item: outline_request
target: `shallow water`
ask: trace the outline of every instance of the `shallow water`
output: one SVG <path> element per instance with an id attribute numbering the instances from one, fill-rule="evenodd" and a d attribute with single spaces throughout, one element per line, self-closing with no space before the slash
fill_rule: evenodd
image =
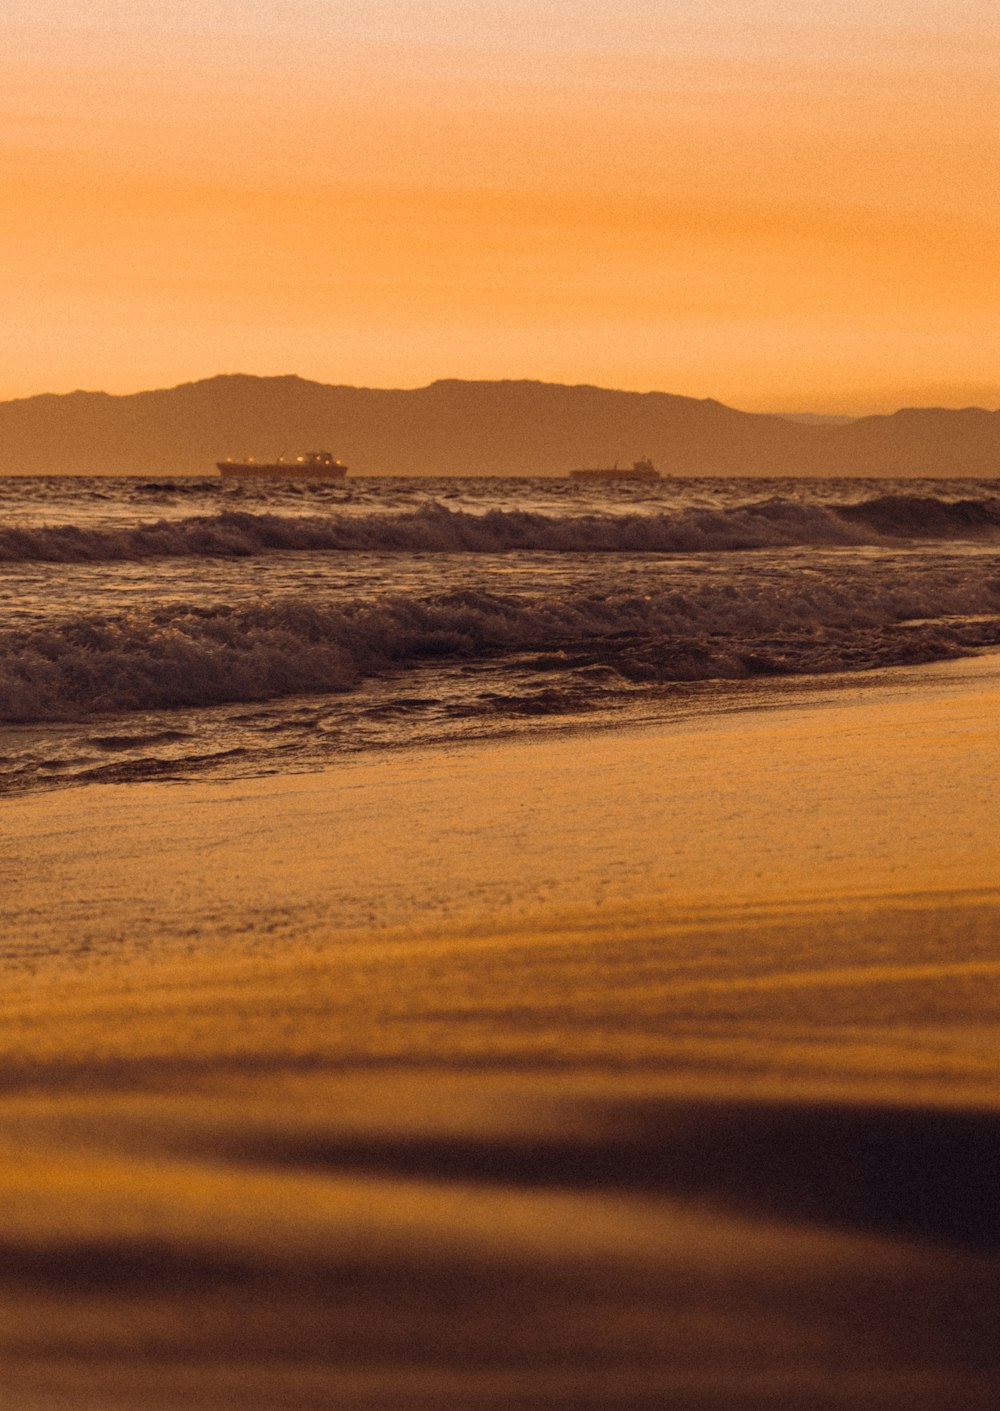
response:
<path id="1" fill-rule="evenodd" d="M 0 792 L 99 779 L 185 778 L 211 770 L 225 776 L 320 768 L 344 754 L 443 739 L 498 736 L 534 723 L 567 724 L 667 711 L 704 683 L 875 669 L 948 657 L 1000 641 L 1000 505 L 994 482 L 664 480 L 651 485 L 529 480 L 360 480 L 337 486 L 28 478 L 0 480 Z"/>

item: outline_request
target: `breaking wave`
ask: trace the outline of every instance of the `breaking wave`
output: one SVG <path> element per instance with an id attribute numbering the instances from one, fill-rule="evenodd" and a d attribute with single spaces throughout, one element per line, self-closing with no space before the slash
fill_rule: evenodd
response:
<path id="1" fill-rule="evenodd" d="M 517 596 L 472 589 L 425 598 L 397 595 L 377 599 L 319 603 L 299 597 L 211 607 L 177 604 L 113 615 L 84 614 L 42 627 L 0 632 L 0 719 L 10 722 L 78 719 L 100 713 L 268 700 L 286 696 L 349 691 L 363 679 L 427 662 L 452 663 L 532 655 L 531 668 L 633 683 L 731 679 L 760 674 L 846 670 L 930 660 L 1000 639 L 1000 579 L 941 572 L 916 576 L 855 573 L 846 580 L 797 579 L 782 586 L 747 578 L 678 588 L 660 585 L 647 595 L 585 593 Z"/>
<path id="2" fill-rule="evenodd" d="M 1000 499 L 992 497 L 951 501 L 930 496 L 886 495 L 853 504 L 825 505 L 778 498 L 726 508 L 688 508 L 669 513 L 558 516 L 517 510 L 492 510 L 478 515 L 432 503 L 406 513 L 296 517 L 233 511 L 114 529 L 60 525 L 37 527 L 0 526 L 0 562 L 41 561 L 63 563 L 134 560 L 186 556 L 247 557 L 275 551 L 319 551 L 504 553 L 508 551 L 674 553 L 741 551 L 781 546 L 878 544 L 893 539 L 934 539 L 1000 536 Z"/>

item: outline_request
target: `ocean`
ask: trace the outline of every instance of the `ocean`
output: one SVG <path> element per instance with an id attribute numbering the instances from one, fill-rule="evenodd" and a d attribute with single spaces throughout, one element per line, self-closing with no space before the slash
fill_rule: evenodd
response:
<path id="1" fill-rule="evenodd" d="M 765 679 L 791 682 L 949 658 L 1000 643 L 1000 501 L 996 481 L 665 479 L 651 483 L 546 479 L 363 479 L 307 484 L 189 479 L 49 477 L 0 479 L 0 792 L 12 793 L 100 781 L 244 777 L 325 769 L 345 754 L 671 716 L 721 690 L 738 703 Z"/>

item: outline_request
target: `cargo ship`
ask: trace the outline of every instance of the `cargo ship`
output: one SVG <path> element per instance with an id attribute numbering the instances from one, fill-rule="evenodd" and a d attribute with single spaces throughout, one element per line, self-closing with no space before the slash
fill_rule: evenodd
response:
<path id="1" fill-rule="evenodd" d="M 620 467 L 616 465 L 605 468 L 587 468 L 575 469 L 570 472 L 572 478 L 581 480 L 600 479 L 650 480 L 662 478 L 649 459 L 634 461 L 631 467 Z"/>
<path id="2" fill-rule="evenodd" d="M 226 478 L 266 477 L 273 479 L 305 479 L 322 480 L 342 478 L 347 475 L 348 467 L 328 451 L 311 451 L 292 458 L 281 456 L 274 462 L 236 461 L 230 458 L 216 463 L 219 473 Z"/>

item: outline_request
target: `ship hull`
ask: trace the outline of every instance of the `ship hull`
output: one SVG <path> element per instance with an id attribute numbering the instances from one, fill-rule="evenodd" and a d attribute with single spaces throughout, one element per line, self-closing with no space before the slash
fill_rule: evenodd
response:
<path id="1" fill-rule="evenodd" d="M 576 469 L 570 472 L 571 478 L 579 480 L 613 480 L 646 481 L 657 480 L 661 478 L 659 472 L 612 468 L 604 469 Z"/>
<path id="2" fill-rule="evenodd" d="M 349 467 L 342 465 L 314 466 L 279 463 L 271 464 L 257 463 L 217 462 L 217 469 L 223 478 L 239 479 L 260 478 L 291 480 L 318 480 L 322 481 L 345 478 Z"/>

